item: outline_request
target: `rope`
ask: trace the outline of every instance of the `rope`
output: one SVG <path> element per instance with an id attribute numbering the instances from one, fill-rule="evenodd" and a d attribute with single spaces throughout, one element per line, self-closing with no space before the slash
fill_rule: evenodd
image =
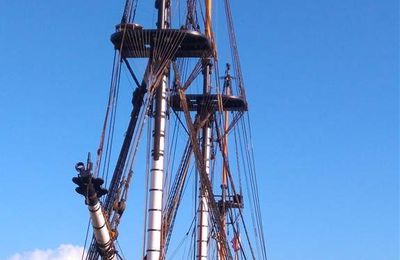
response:
<path id="1" fill-rule="evenodd" d="M 188 141 L 185 148 L 180 165 L 173 184 L 168 197 L 165 209 L 168 211 L 163 214 L 163 227 L 164 239 L 161 241 L 165 241 L 163 249 L 164 251 L 164 255 L 166 254 L 174 225 L 175 218 L 177 213 L 178 207 L 180 203 L 186 178 L 189 165 L 190 159 L 192 152 L 192 148 L 189 141 Z"/>
<path id="2" fill-rule="evenodd" d="M 99 169 L 101 162 L 103 151 L 104 142 L 108 123 L 108 119 L 110 115 L 114 100 L 115 80 L 120 71 L 120 67 L 118 61 L 120 57 L 118 53 L 116 52 L 115 51 L 112 73 L 112 78 L 110 84 L 110 86 L 108 102 L 106 110 L 105 118 L 104 118 L 102 130 L 99 145 L 97 151 L 97 158 L 94 170 L 94 177 L 98 176 Z"/>
<path id="3" fill-rule="evenodd" d="M 90 217 L 87 225 L 87 226 L 85 238 L 85 241 L 84 246 L 82 252 L 81 260 L 83 260 L 85 255 L 86 249 L 88 238 L 89 232 L 91 221 Z"/>

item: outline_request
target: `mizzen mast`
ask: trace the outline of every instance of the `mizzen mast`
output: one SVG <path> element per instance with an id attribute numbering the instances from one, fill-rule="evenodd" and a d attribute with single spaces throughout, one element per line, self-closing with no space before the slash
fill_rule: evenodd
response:
<path id="1" fill-rule="evenodd" d="M 199 200 L 197 222 L 197 253 L 196 258 L 199 260 L 204 260 L 208 259 L 209 229 L 209 206 L 207 200 L 207 190 L 202 186 L 200 180 L 199 187 Z M 207 106 L 206 102 L 203 102 L 199 108 L 199 115 L 200 122 L 205 122 L 201 132 L 202 138 L 202 145 L 203 161 L 207 178 L 210 178 L 211 152 L 212 137 L 211 126 L 211 118 L 210 118 L 212 111 Z M 211 57 L 207 57 L 202 60 L 203 66 L 203 96 L 205 97 L 211 93 L 211 72 L 212 74 L 211 65 L 212 67 Z M 212 43 L 211 15 L 212 0 L 205 0 L 205 35 Z"/>

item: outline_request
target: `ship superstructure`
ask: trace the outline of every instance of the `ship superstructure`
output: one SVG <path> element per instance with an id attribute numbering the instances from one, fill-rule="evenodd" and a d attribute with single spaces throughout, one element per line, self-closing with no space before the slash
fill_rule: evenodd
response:
<path id="1" fill-rule="evenodd" d="M 140 12 L 137 1 L 127 0 L 121 21 L 110 38 L 115 50 L 114 63 L 107 107 L 96 159 L 92 162 L 90 155 L 85 163 L 76 163 L 77 176 L 73 178 L 78 193 L 84 196 L 89 212 L 93 235 L 88 241 L 86 259 L 125 259 L 117 245 L 119 234 L 125 232 L 119 228 L 128 201 L 128 191 L 137 174 L 144 176 L 146 193 L 143 203 L 145 208 L 144 232 L 132 238 L 132 248 L 123 249 L 141 251 L 142 258 L 148 260 L 175 259 L 179 245 L 176 241 L 180 230 L 174 229 L 181 218 L 193 221 L 185 235 L 191 239 L 190 249 L 180 254 L 182 259 L 267 259 L 252 146 L 247 102 L 229 0 L 220 1 L 226 21 L 224 26 L 226 42 L 217 42 L 213 19 L 215 3 L 210 0 L 190 1 L 155 0 L 156 19 L 152 28 L 146 28 L 134 19 L 136 12 Z M 112 151 L 116 116 L 118 100 L 122 98 L 118 96 L 122 70 L 127 71 L 134 89 L 130 117 L 126 131 L 119 134 L 124 136 L 117 158 L 113 161 Z M 194 209 L 191 215 L 179 213 L 184 203 Z M 190 189 L 194 195 L 190 203 L 185 199 Z M 219 55 L 219 48 L 226 48 L 228 55 Z M 111 178 L 106 177 L 109 167 L 114 167 Z M 180 19 L 173 19 L 177 5 Z M 145 151 L 144 159 L 138 159 L 139 151 Z M 146 165 L 145 170 L 138 170 L 137 164 Z M 171 253 L 170 246 L 175 239 L 175 248 Z M 138 65 L 142 65 L 142 76 L 139 75 Z M 143 244 L 143 249 L 133 246 Z M 135 192 L 131 192 L 129 196 L 135 196 Z"/>

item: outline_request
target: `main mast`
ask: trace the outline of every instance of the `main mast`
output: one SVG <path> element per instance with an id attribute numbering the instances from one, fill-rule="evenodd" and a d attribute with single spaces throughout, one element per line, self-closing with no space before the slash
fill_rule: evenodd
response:
<path id="1" fill-rule="evenodd" d="M 167 91 L 169 79 L 168 76 L 169 71 L 166 68 L 163 72 L 161 84 L 157 87 L 154 101 L 155 107 L 154 122 L 152 159 L 150 173 L 149 201 L 148 210 L 147 244 L 146 255 L 146 260 L 159 260 L 161 253 L 161 242 L 162 213 L 163 207 L 162 203 L 163 199 L 164 160 L 165 154 L 165 143 L 167 111 Z M 157 24 L 158 30 L 168 29 L 169 25 L 169 17 L 168 13 L 170 1 L 164 0 L 159 0 L 155 2 L 158 10 L 158 19 Z"/>

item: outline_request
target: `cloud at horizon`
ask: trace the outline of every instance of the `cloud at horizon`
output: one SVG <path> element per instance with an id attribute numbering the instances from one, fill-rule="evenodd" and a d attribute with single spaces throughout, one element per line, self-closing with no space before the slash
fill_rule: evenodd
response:
<path id="1" fill-rule="evenodd" d="M 55 249 L 35 249 L 31 251 L 26 251 L 21 253 L 17 253 L 8 258 L 7 260 L 77 260 L 82 258 L 83 247 L 69 244 L 62 244 Z"/>

